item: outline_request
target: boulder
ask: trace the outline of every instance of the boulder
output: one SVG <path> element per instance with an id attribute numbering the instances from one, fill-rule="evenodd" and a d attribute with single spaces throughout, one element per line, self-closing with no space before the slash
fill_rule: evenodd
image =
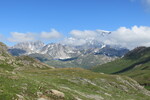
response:
<path id="1" fill-rule="evenodd" d="M 64 93 L 57 90 L 52 89 L 48 91 L 45 92 L 48 94 L 50 94 L 59 98 L 64 98 L 65 96 L 65 94 Z"/>

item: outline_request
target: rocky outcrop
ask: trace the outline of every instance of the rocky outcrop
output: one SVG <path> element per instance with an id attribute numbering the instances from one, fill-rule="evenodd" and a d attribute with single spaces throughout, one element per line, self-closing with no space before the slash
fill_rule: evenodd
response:
<path id="1" fill-rule="evenodd" d="M 54 89 L 52 89 L 50 90 L 45 92 L 48 94 L 55 96 L 59 98 L 64 98 L 65 96 L 65 94 L 64 93 Z"/>

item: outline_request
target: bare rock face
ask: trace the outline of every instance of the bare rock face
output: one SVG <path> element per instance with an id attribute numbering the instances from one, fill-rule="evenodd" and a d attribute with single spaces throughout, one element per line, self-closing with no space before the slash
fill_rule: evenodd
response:
<path id="1" fill-rule="evenodd" d="M 25 50 L 29 52 L 30 53 L 35 52 L 42 48 L 45 44 L 40 41 L 37 41 L 33 42 L 25 42 L 19 43 L 11 48 L 17 48 Z"/>
<path id="2" fill-rule="evenodd" d="M 68 46 L 60 44 L 52 43 L 50 44 L 49 44 L 43 47 L 40 52 L 42 54 L 46 54 L 53 58 L 54 59 L 67 59 L 78 56 L 79 54 L 80 56 L 80 51 L 75 48 Z"/>
<path id="3" fill-rule="evenodd" d="M 4 43 L 0 42 L 0 64 L 2 67 L 0 68 L 4 69 L 17 71 L 22 70 L 24 70 L 28 68 L 30 69 L 31 68 L 41 68 L 39 69 L 46 68 L 55 68 L 51 66 L 48 66 L 48 65 L 41 62 L 31 57 L 27 56 L 13 56 L 8 52 L 8 48 Z M 14 77 L 12 77 L 12 79 L 17 79 Z"/>
<path id="4" fill-rule="evenodd" d="M 10 50 L 8 50 L 12 55 L 17 56 L 22 55 L 26 55 L 35 54 L 35 53 L 47 55 L 53 58 L 54 59 L 66 59 L 70 58 L 75 57 L 78 55 L 80 55 L 80 54 L 79 50 L 76 49 L 72 47 L 60 44 L 55 43 L 51 43 L 46 45 L 40 41 L 37 41 L 33 42 L 25 42 L 19 43 L 14 46 L 8 49 Z"/>

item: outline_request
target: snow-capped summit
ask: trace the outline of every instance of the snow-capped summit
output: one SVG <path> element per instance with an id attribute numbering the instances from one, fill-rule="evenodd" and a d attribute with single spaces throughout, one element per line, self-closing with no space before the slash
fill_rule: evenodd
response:
<path id="1" fill-rule="evenodd" d="M 55 43 L 51 43 L 46 45 L 40 41 L 35 41 L 37 42 L 25 42 L 19 43 L 14 46 L 10 48 L 9 47 L 9 51 L 11 54 L 18 55 L 26 55 L 35 54 L 35 53 L 47 55 L 52 58 L 55 59 L 67 59 L 78 56 L 80 53 L 80 51 L 73 47 L 68 46 L 60 44 Z"/>
<path id="2" fill-rule="evenodd" d="M 42 42 L 40 41 L 37 41 L 33 42 L 22 42 L 17 44 L 10 48 L 13 49 L 18 49 L 25 50 L 27 54 L 36 53 L 37 53 L 41 50 L 40 49 L 44 47 L 46 45 Z"/>
<path id="3" fill-rule="evenodd" d="M 91 38 L 85 39 L 86 42 L 84 44 L 77 46 L 64 45 L 59 43 L 51 43 L 46 45 L 40 41 L 32 42 L 25 42 L 19 43 L 14 46 L 10 48 L 9 47 L 9 52 L 14 55 L 27 55 L 34 54 L 45 55 L 51 58 L 52 59 L 67 59 L 76 58 L 81 55 L 91 54 L 96 55 L 116 56 L 119 57 L 123 55 L 127 52 L 128 52 L 128 49 L 124 48 L 123 48 L 120 46 L 116 46 L 108 45 L 103 42 L 103 38 L 99 39 L 100 38 L 95 39 Z M 97 30 L 99 34 L 103 36 L 100 37 L 108 37 L 106 36 L 112 33 L 108 31 L 98 30 Z"/>

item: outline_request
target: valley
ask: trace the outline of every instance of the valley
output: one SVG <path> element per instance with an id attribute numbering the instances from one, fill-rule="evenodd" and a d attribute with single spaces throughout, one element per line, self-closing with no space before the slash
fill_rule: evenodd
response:
<path id="1" fill-rule="evenodd" d="M 0 100 L 150 100 L 150 0 L 0 0 Z"/>
<path id="2" fill-rule="evenodd" d="M 92 71 L 80 68 L 56 68 L 40 62 L 40 61 L 28 56 L 23 55 L 19 56 L 13 56 L 7 52 L 7 46 L 1 42 L 0 47 L 0 84 L 1 82 L 0 89 L 0 100 L 13 100 L 11 99 L 20 100 L 129 100 L 127 99 L 142 100 L 140 99 L 148 100 L 150 96 L 150 91 L 147 90 L 137 82 L 134 80 L 128 77 L 120 75 L 111 75 L 102 73 L 92 72 Z"/>

